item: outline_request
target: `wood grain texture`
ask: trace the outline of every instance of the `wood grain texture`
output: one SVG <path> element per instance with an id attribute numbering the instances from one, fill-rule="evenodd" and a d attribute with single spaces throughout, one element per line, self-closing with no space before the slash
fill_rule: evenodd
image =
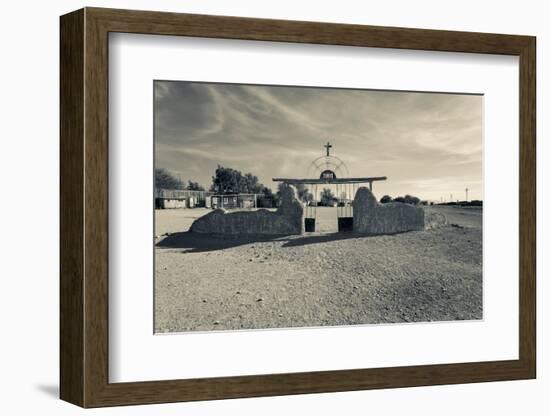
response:
<path id="1" fill-rule="evenodd" d="M 84 297 L 83 278 L 84 235 L 83 220 L 84 216 L 83 203 L 84 192 L 83 179 L 84 164 L 83 149 L 84 125 L 84 11 L 78 11 L 61 19 L 60 54 L 60 398 L 79 405 L 84 405 L 83 378 L 85 373 L 84 362 L 84 316 L 83 311 Z"/>
<path id="2" fill-rule="evenodd" d="M 311 22 L 219 16 L 184 14 L 160 12 L 119 10 L 113 9 L 87 8 L 86 11 L 102 24 L 105 29 L 112 32 L 118 32 L 217 38 L 287 42 L 408 49 L 517 55 L 528 44 L 530 37 L 525 36 L 419 29 Z"/>
<path id="3" fill-rule="evenodd" d="M 351 25 L 106 9 L 88 8 L 61 17 L 61 397 L 69 402 L 88 407 L 297 394 L 535 378 L 536 372 L 535 295 L 536 202 L 535 182 L 535 37 Z M 305 43 L 513 55 L 520 57 L 520 268 L 519 273 L 520 297 L 519 360 L 318 372 L 125 383 L 108 383 L 108 70 L 108 32 L 115 32 Z"/>
<path id="4" fill-rule="evenodd" d="M 108 33 L 101 29 L 99 21 L 91 17 L 89 13 L 85 13 L 86 17 L 85 50 L 84 54 L 86 65 L 84 69 L 85 87 L 85 109 L 84 150 L 85 166 L 84 179 L 85 189 L 84 204 L 85 218 L 84 222 L 85 240 L 84 270 L 85 276 L 84 285 L 86 297 L 84 307 L 85 315 L 84 330 L 86 335 L 85 350 L 86 371 L 85 376 L 85 407 L 96 401 L 108 379 L 108 197 Z"/>
<path id="5" fill-rule="evenodd" d="M 520 55 L 520 101 L 519 105 L 520 125 L 520 141 L 519 145 L 520 161 L 520 177 L 519 186 L 520 202 L 519 206 L 520 218 L 519 228 L 520 232 L 519 274 L 520 316 L 519 321 L 520 359 L 528 369 L 532 378 L 536 378 L 536 41 L 534 37 L 523 50 Z"/>

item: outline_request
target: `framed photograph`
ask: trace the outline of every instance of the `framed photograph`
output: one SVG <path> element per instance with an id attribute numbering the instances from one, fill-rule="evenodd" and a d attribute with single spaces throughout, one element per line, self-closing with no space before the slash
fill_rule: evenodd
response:
<path id="1" fill-rule="evenodd" d="M 535 288 L 536 211 L 535 138 L 535 37 L 91 8 L 61 16 L 61 147 L 60 398 L 83 407 L 92 407 L 528 379 L 536 377 Z"/>

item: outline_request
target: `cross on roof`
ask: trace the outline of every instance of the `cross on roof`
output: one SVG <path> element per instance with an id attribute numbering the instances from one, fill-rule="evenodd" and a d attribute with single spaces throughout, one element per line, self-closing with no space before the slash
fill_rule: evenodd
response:
<path id="1" fill-rule="evenodd" d="M 327 142 L 327 144 L 323 146 L 326 148 L 326 156 L 330 156 L 330 148 L 334 147 L 329 143 L 331 142 Z"/>

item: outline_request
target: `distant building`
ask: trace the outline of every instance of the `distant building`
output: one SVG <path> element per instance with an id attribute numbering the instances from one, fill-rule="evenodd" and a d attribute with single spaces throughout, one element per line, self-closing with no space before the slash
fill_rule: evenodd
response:
<path id="1" fill-rule="evenodd" d="M 218 208 L 231 209 L 270 208 L 276 208 L 275 200 L 262 194 L 243 193 L 233 194 L 218 194 L 208 191 L 182 190 L 160 189 L 155 189 L 155 209 L 174 209 L 204 207 L 214 209 Z"/>
<path id="2" fill-rule="evenodd" d="M 210 207 L 211 201 L 210 196 L 214 194 L 213 192 L 204 191 L 188 190 L 155 189 L 155 209 L 162 209 L 186 208 L 203 207 Z"/>
<path id="3" fill-rule="evenodd" d="M 238 194 L 224 194 L 210 195 L 211 205 L 212 209 L 213 208 L 235 209 L 239 208 L 243 209 L 250 208 L 258 208 L 258 194 L 250 194 L 240 193 Z"/>

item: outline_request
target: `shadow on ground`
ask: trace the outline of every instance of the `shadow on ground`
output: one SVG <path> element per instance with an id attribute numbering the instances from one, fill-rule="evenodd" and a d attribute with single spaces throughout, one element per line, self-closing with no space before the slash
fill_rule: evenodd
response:
<path id="1" fill-rule="evenodd" d="M 52 385 L 40 384 L 35 386 L 36 390 L 37 390 L 44 394 L 53 398 L 59 398 L 59 389 L 58 385 Z"/>
<path id="2" fill-rule="evenodd" d="M 296 236 L 264 236 L 260 235 L 252 236 L 236 236 L 208 235 L 189 232 L 172 233 L 154 245 L 159 248 L 176 249 L 184 249 L 186 253 L 196 253 L 221 250 L 259 242 L 283 242 L 282 247 L 295 247 L 328 242 L 363 237 L 352 233 L 340 233 L 320 234 Z"/>
<path id="3" fill-rule="evenodd" d="M 283 236 L 233 236 L 231 237 L 219 235 L 210 235 L 187 232 L 180 232 L 170 234 L 163 239 L 157 242 L 155 246 L 160 248 L 185 249 L 185 253 L 194 253 L 221 250 L 257 242 L 283 241 L 289 237 Z"/>

